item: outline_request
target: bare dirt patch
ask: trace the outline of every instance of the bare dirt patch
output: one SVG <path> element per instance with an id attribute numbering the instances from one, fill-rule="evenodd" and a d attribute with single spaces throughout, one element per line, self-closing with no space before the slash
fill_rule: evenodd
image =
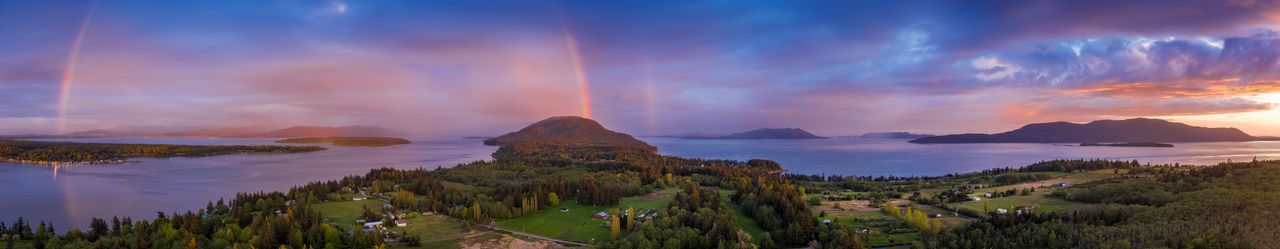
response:
<path id="1" fill-rule="evenodd" d="M 641 201 L 647 201 L 659 199 L 667 197 L 667 195 L 656 192 L 652 193 L 650 193 L 645 195 L 639 196 L 636 197 L 636 200 Z"/>
<path id="2" fill-rule="evenodd" d="M 472 237 L 461 243 L 461 248 L 466 249 L 489 249 L 494 248 L 517 249 L 559 249 L 570 248 L 560 244 L 544 240 L 530 241 L 521 240 L 502 233 L 499 237 L 482 236 Z"/>

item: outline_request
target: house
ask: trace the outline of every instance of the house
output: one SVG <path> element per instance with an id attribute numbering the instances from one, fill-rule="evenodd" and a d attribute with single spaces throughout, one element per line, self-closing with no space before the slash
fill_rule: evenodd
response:
<path id="1" fill-rule="evenodd" d="M 1008 210 L 1002 208 L 998 208 L 997 211 L 1000 214 L 1004 214 L 1008 213 Z"/>
<path id="2" fill-rule="evenodd" d="M 981 198 L 977 197 L 973 197 L 973 199 L 972 197 L 973 201 L 981 201 Z"/>
<path id="3" fill-rule="evenodd" d="M 567 212 L 570 210 L 567 208 L 562 208 L 558 210 L 561 212 Z"/>
<path id="4" fill-rule="evenodd" d="M 1061 187 L 1066 187 L 1067 185 L 1067 183 L 1063 182 L 1059 182 L 1061 183 L 1056 184 L 1056 186 Z"/>
<path id="5" fill-rule="evenodd" d="M 990 198 L 992 197 L 992 194 L 988 193 L 984 195 L 985 197 Z"/>
<path id="6" fill-rule="evenodd" d="M 381 221 L 376 221 L 374 222 L 367 222 L 363 224 L 365 225 L 363 226 L 372 228 L 373 227 L 379 227 L 383 225 L 383 222 Z"/>
<path id="7" fill-rule="evenodd" d="M 408 224 L 406 220 L 402 219 L 398 219 L 394 221 L 396 226 L 398 227 L 407 226 Z"/>
<path id="8" fill-rule="evenodd" d="M 435 213 L 431 212 L 423 212 L 422 215 L 427 216 L 433 215 Z"/>
<path id="9" fill-rule="evenodd" d="M 366 200 L 367 198 L 363 196 L 357 196 L 352 198 L 353 201 L 359 201 Z"/>
<path id="10" fill-rule="evenodd" d="M 593 215 L 594 218 L 605 219 L 609 217 L 609 216 L 607 213 L 603 212 L 599 212 Z"/>
<path id="11" fill-rule="evenodd" d="M 831 222 L 832 221 L 828 219 L 826 220 L 821 221 L 824 223 L 822 224 L 830 224 Z"/>

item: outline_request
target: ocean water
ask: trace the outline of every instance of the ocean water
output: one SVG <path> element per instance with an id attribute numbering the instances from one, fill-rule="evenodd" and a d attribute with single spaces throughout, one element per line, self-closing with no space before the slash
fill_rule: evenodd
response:
<path id="1" fill-rule="evenodd" d="M 208 201 L 232 197 L 236 192 L 285 191 L 290 187 L 314 181 L 335 179 L 381 167 L 406 168 L 427 168 L 446 167 L 478 160 L 488 160 L 497 147 L 481 145 L 479 140 L 450 139 L 415 141 L 411 144 L 377 148 L 328 146 L 329 150 L 308 153 L 284 154 L 231 155 L 196 158 L 136 159 L 124 164 L 58 167 L 0 162 L 0 220 L 9 223 L 21 216 L 30 220 L 51 222 L 61 231 L 75 227 L 85 228 L 93 217 L 129 216 L 138 219 L 152 219 L 158 212 L 173 213 L 203 208 Z M 1115 159 L 1157 163 L 1210 164 L 1227 160 L 1280 159 L 1280 142 L 1202 143 L 1179 143 L 1173 148 L 1087 147 L 1047 144 L 973 144 L 919 145 L 900 140 L 845 138 L 810 140 L 699 140 L 641 137 L 659 148 L 660 153 L 674 156 L 742 160 L 757 158 L 774 160 L 793 173 L 855 175 L 937 175 L 1001 167 L 1016 167 L 1044 160 L 1061 159 Z M 274 139 L 129 138 L 125 139 L 53 139 L 47 141 L 213 145 L 269 145 Z"/>

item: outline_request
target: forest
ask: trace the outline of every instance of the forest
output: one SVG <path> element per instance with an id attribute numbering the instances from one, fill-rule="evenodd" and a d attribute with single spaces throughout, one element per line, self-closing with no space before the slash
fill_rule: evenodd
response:
<path id="1" fill-rule="evenodd" d="M 86 163 L 102 162 L 141 157 L 200 157 L 232 154 L 255 153 L 297 153 L 324 150 L 322 146 L 249 146 L 245 145 L 223 146 L 191 145 L 132 144 L 93 143 L 53 142 L 14 140 L 0 140 L 0 160 L 42 163 L 57 162 Z"/>

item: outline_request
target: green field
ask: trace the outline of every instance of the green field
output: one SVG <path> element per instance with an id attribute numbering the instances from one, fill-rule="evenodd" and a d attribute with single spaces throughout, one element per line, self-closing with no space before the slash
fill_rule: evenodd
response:
<path id="1" fill-rule="evenodd" d="M 917 239 L 920 236 L 916 229 L 909 228 L 900 220 L 896 218 L 880 212 L 836 212 L 832 213 L 827 213 L 825 217 L 819 217 L 818 220 L 832 220 L 838 224 L 853 227 L 870 228 L 876 232 L 866 235 L 867 241 L 863 242 L 869 247 L 883 247 L 906 244 Z M 889 233 L 892 229 L 894 233 Z"/>
<path id="2" fill-rule="evenodd" d="M 449 218 L 435 215 L 431 215 L 411 214 L 409 218 L 405 219 L 409 225 L 388 228 L 389 231 L 404 235 L 414 235 L 418 236 L 423 240 L 430 240 L 450 237 L 462 234 L 468 231 L 464 224 Z"/>
<path id="3" fill-rule="evenodd" d="M 1055 198 L 1047 197 L 1045 191 L 1038 191 L 1037 194 L 1022 196 L 1023 195 L 1009 197 L 984 199 L 981 201 L 969 201 L 956 204 L 959 208 L 966 208 L 980 211 L 984 209 L 985 202 L 989 201 L 991 211 L 1000 208 L 1008 209 L 1012 207 L 1036 206 L 1034 212 L 1065 212 L 1075 210 L 1090 204 L 1063 200 Z"/>
<path id="4" fill-rule="evenodd" d="M 636 200 L 636 197 L 624 197 L 616 206 L 590 206 L 577 204 L 572 200 L 566 200 L 557 205 L 523 217 L 499 222 L 499 226 L 510 229 L 559 239 L 587 243 L 592 243 L 593 237 L 597 241 L 609 241 L 609 227 L 605 225 L 608 220 L 593 218 L 593 213 L 602 212 L 613 213 L 615 209 L 633 207 L 638 212 L 647 209 L 665 209 L 671 201 L 678 189 L 671 188 L 657 192 L 668 196 L 653 200 L 643 201 Z M 562 207 L 569 210 L 566 212 L 561 212 Z"/>
<path id="5" fill-rule="evenodd" d="M 374 199 L 368 199 L 370 200 L 352 201 L 328 202 L 316 204 L 312 207 L 324 216 L 324 220 L 345 229 L 351 227 L 355 222 L 363 211 L 362 206 L 372 205 L 371 210 L 375 212 L 381 212 L 381 205 L 386 204 L 386 202 Z"/>

